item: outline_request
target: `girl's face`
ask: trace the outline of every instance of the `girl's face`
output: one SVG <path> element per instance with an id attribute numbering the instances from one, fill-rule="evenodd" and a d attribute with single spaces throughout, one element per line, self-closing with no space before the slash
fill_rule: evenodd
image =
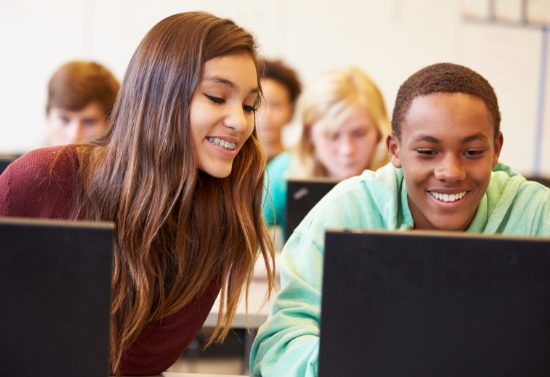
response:
<path id="1" fill-rule="evenodd" d="M 190 126 L 199 164 L 199 169 L 214 177 L 225 178 L 231 173 L 233 160 L 253 131 L 254 127 L 254 119 L 255 105 L 259 92 L 256 69 L 254 62 L 250 55 L 246 53 L 217 57 L 208 61 L 204 65 L 201 80 L 192 99 L 190 107 Z"/>
<path id="2" fill-rule="evenodd" d="M 330 133 L 323 129 L 322 120 L 317 121 L 311 128 L 311 140 L 314 147 L 316 157 L 325 168 L 329 177 L 339 179 L 345 179 L 359 174 L 370 166 L 376 147 L 380 139 L 380 133 L 375 123 L 366 110 L 356 107 L 347 119 L 337 128 L 337 132 Z"/>
<path id="3" fill-rule="evenodd" d="M 290 98 L 290 94 L 287 88 L 282 84 L 274 79 L 264 78 L 262 81 L 262 90 L 264 99 L 256 115 L 257 123 L 257 134 L 261 143 L 279 143 L 281 140 L 281 132 L 283 127 L 290 122 L 293 112 L 293 105 Z"/>

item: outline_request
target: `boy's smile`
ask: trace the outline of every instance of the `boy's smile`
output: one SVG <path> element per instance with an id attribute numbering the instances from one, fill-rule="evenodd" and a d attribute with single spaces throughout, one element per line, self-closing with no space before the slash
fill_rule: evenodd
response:
<path id="1" fill-rule="evenodd" d="M 467 229 L 474 217 L 478 206 L 488 187 L 492 169 L 497 163 L 503 141 L 501 132 L 495 139 L 495 129 L 491 115 L 486 105 L 481 99 L 462 93 L 435 93 L 415 98 L 412 102 L 401 128 L 400 141 L 393 132 L 388 136 L 387 144 L 393 165 L 398 168 L 402 168 L 407 189 L 409 206 L 416 226 L 420 229 L 456 230 L 463 231 Z"/>

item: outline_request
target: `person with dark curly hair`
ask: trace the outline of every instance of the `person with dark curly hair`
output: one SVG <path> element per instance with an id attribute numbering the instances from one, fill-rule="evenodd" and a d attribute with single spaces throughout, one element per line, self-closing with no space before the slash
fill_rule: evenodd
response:
<path id="1" fill-rule="evenodd" d="M 283 143 L 282 132 L 283 128 L 290 122 L 294 114 L 295 103 L 302 90 L 301 83 L 297 72 L 286 64 L 281 60 L 268 60 L 264 60 L 265 66 L 265 71 L 261 80 L 262 86 L 262 93 L 264 100 L 260 105 L 256 114 L 256 123 L 258 138 L 268 155 L 269 160 L 278 155 L 286 149 Z"/>
<path id="2" fill-rule="evenodd" d="M 427 67 L 414 74 L 402 84 L 398 92 L 392 117 L 392 131 L 385 139 L 391 162 L 375 172 L 367 170 L 361 175 L 343 181 L 321 200 L 296 229 L 283 249 L 280 262 L 281 287 L 268 320 L 259 330 L 253 346 L 250 360 L 253 375 L 272 376 L 317 376 L 321 290 L 325 228 L 342 228 L 384 229 L 406 231 L 416 229 L 530 236 L 550 236 L 550 189 L 526 179 L 498 161 L 504 140 L 500 128 L 500 114 L 496 94 L 485 78 L 467 67 L 449 63 L 439 63 Z"/>

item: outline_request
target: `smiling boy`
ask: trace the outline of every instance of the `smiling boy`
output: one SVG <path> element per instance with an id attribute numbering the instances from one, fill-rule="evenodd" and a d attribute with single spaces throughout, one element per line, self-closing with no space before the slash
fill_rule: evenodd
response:
<path id="1" fill-rule="evenodd" d="M 273 305 L 270 318 L 259 330 L 251 353 L 251 370 L 255 376 L 317 376 L 322 271 L 323 267 L 324 235 L 325 228 L 353 228 L 402 230 L 421 229 L 532 236 L 550 236 L 550 190 L 537 183 L 528 181 L 498 161 L 503 142 L 497 98 L 490 84 L 476 72 L 457 64 L 441 63 L 429 66 L 417 72 L 403 83 L 398 92 L 392 118 L 392 130 L 385 142 L 392 162 L 376 172 L 367 170 L 360 176 L 343 181 L 314 208 L 295 231 L 283 250 L 281 260 L 281 289 Z"/>

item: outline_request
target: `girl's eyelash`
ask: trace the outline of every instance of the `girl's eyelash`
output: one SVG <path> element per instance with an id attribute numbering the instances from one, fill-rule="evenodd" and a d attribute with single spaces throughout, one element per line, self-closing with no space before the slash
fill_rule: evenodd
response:
<path id="1" fill-rule="evenodd" d="M 225 99 L 206 94 L 204 94 L 209 100 L 216 104 L 221 104 L 225 103 Z M 246 112 L 251 113 L 255 112 L 257 110 L 256 106 L 252 105 L 243 105 L 243 108 Z"/>
<path id="2" fill-rule="evenodd" d="M 211 101 L 217 104 L 220 104 L 225 102 L 226 101 L 222 98 L 217 97 L 206 94 L 204 95 Z"/>
<path id="3" fill-rule="evenodd" d="M 225 103 L 225 99 L 213 96 L 208 94 L 204 94 L 210 101 L 216 104 L 221 104 Z M 256 106 L 252 105 L 243 105 L 243 110 L 248 113 L 253 113 L 257 110 Z"/>

